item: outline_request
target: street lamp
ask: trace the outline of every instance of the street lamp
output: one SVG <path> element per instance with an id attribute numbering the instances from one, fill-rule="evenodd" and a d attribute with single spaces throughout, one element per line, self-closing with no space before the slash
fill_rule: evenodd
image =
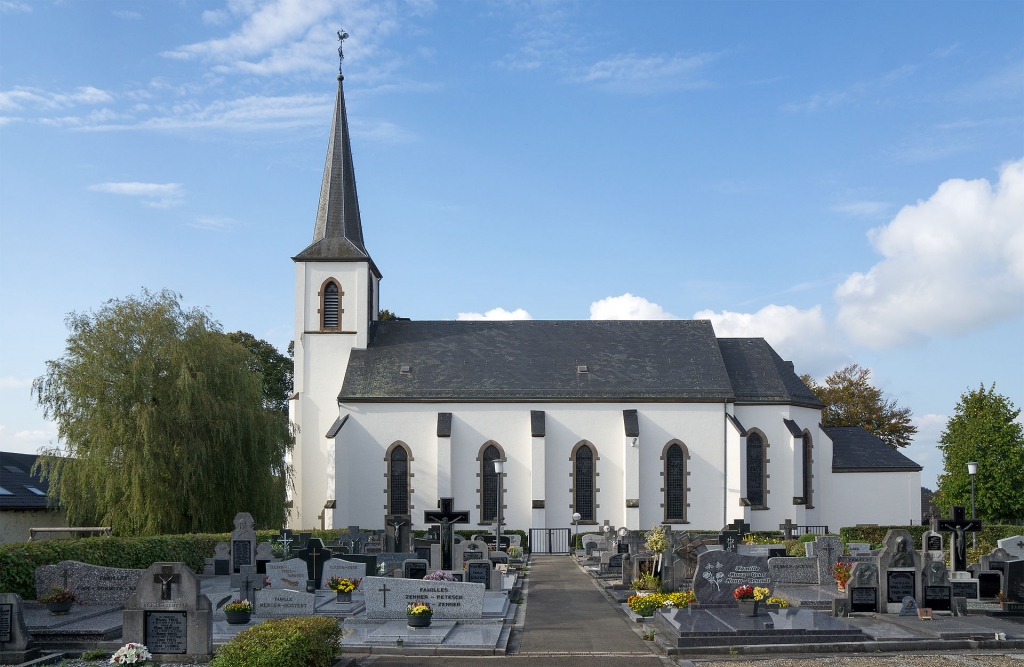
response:
<path id="1" fill-rule="evenodd" d="M 967 465 L 969 474 L 971 478 L 972 515 L 971 518 L 976 520 L 975 488 L 975 477 L 977 473 L 978 466 L 978 462 L 968 462 Z M 977 532 L 972 532 L 973 544 L 973 548 L 977 550 Z"/>
<path id="2" fill-rule="evenodd" d="M 494 462 L 494 468 L 498 478 L 497 519 L 495 549 L 500 551 L 501 542 L 500 541 L 501 534 L 503 491 L 503 474 L 505 461 L 497 458 Z"/>
<path id="3" fill-rule="evenodd" d="M 572 515 L 572 521 L 576 528 L 576 537 L 574 541 L 574 550 L 576 545 L 578 542 L 578 523 L 581 518 L 581 514 L 575 511 Z"/>

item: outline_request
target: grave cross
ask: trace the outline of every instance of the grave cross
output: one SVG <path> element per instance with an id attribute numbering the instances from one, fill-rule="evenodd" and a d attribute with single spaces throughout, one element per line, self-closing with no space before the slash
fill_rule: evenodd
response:
<path id="1" fill-rule="evenodd" d="M 230 580 L 230 587 L 238 589 L 241 597 L 250 601 L 254 602 L 256 586 L 254 584 L 259 583 L 265 580 L 265 575 L 257 575 L 256 570 L 256 566 L 240 566 L 240 573 L 231 575 Z"/>
<path id="2" fill-rule="evenodd" d="M 796 524 L 792 523 L 791 519 L 787 518 L 784 524 L 779 524 L 779 529 L 784 532 L 784 539 L 788 540 L 795 539 L 795 534 L 799 526 Z"/>
<path id="3" fill-rule="evenodd" d="M 307 563 L 307 569 L 308 579 L 315 581 L 318 587 L 322 572 L 324 562 L 332 557 L 332 553 L 329 549 L 325 549 L 320 539 L 316 538 L 312 538 L 307 541 L 305 548 L 297 552 L 296 556 Z"/>
<path id="4" fill-rule="evenodd" d="M 966 548 L 966 532 L 980 532 L 983 522 L 979 519 L 966 519 L 965 506 L 951 506 L 950 511 L 950 517 L 937 520 L 937 530 L 951 532 L 950 547 L 950 560 L 953 571 L 965 571 L 967 567 Z"/>
<path id="5" fill-rule="evenodd" d="M 744 522 L 742 518 L 733 521 L 732 524 L 727 525 L 723 530 L 731 530 L 737 532 L 740 538 L 741 538 L 750 532 L 750 525 Z"/>
<path id="6" fill-rule="evenodd" d="M 292 529 L 281 529 L 280 533 L 280 537 L 276 542 L 282 546 L 285 559 L 287 559 L 290 553 L 290 544 L 294 542 L 293 533 Z"/>
<path id="7" fill-rule="evenodd" d="M 361 545 L 368 541 L 366 534 L 362 533 L 358 526 L 349 526 L 347 538 L 343 542 L 348 544 L 350 549 L 350 553 L 355 554 L 361 553 L 362 550 Z M 342 537 L 339 537 L 339 541 L 341 541 Z"/>
<path id="8" fill-rule="evenodd" d="M 825 559 L 828 561 L 830 567 L 834 564 L 833 559 L 833 555 L 836 550 L 831 540 L 823 540 L 822 545 L 815 543 L 815 554 L 819 553 L 824 554 Z"/>
<path id="9" fill-rule="evenodd" d="M 441 527 L 440 545 L 441 549 L 441 570 L 453 570 L 452 561 L 454 539 L 453 532 L 453 524 L 460 523 L 465 524 L 470 522 L 469 512 L 453 510 L 454 498 L 440 498 L 438 502 L 439 510 L 430 510 L 424 511 L 424 523 L 439 523 Z"/>
<path id="10" fill-rule="evenodd" d="M 180 574 L 172 573 L 173 569 L 171 566 L 162 566 L 160 574 L 153 574 L 153 582 L 161 585 L 161 600 L 171 600 L 171 585 L 176 583 L 180 584 L 181 580 Z"/>
<path id="11" fill-rule="evenodd" d="M 383 593 L 382 607 L 386 608 L 386 595 L 387 591 L 392 589 L 387 588 L 386 583 L 387 582 L 383 582 L 381 587 L 377 590 Z"/>

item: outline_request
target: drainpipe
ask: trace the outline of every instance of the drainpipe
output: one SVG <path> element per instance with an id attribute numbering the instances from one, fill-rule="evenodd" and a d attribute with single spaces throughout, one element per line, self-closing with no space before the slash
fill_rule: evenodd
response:
<path id="1" fill-rule="evenodd" d="M 727 464 L 728 460 L 727 439 L 728 428 L 727 405 L 727 400 L 723 400 L 723 405 L 723 521 L 722 526 L 728 526 L 729 522 L 727 517 L 728 495 L 728 471 Z"/>

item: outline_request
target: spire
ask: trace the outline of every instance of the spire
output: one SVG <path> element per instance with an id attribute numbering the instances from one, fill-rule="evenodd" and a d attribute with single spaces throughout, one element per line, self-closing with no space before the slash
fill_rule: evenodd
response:
<path id="1" fill-rule="evenodd" d="M 339 66 L 338 85 L 319 202 L 313 237 L 313 243 L 293 259 L 300 260 L 324 260 L 369 259 L 363 240 L 343 86 L 341 63 L 343 59 L 342 43 L 349 35 L 343 31 L 339 31 Z"/>

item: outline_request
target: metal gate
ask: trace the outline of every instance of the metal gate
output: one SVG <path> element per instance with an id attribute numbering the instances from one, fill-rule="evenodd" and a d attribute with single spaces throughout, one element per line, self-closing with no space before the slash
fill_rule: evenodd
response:
<path id="1" fill-rule="evenodd" d="M 528 546 L 531 553 L 537 554 L 570 555 L 570 528 L 530 528 Z"/>

